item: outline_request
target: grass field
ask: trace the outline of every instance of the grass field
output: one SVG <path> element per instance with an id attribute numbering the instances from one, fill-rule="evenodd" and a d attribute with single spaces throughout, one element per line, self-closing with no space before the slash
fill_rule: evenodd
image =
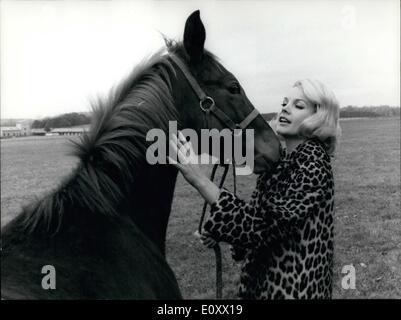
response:
<path id="1" fill-rule="evenodd" d="M 335 281 L 334 298 L 401 298 L 401 225 L 400 202 L 400 119 L 388 118 L 358 119 L 342 121 L 343 135 L 334 166 L 336 188 L 335 249 Z M 3 226 L 20 210 L 21 206 L 55 187 L 62 176 L 66 175 L 76 163 L 76 159 L 68 155 L 68 140 L 64 137 L 39 137 L 1 140 L 1 221 Z M 192 234 L 197 228 L 200 211 L 203 203 L 200 197 L 180 176 L 177 184 L 167 239 L 167 258 L 176 274 L 184 297 L 193 299 L 214 298 L 214 252 L 203 247 Z M 224 298 L 235 298 L 239 267 L 233 263 L 230 258 L 227 246 L 223 246 Z M 341 288 L 342 266 L 351 264 L 356 268 L 356 290 L 345 290 Z M 256 176 L 238 177 L 238 192 L 245 200 L 249 197 L 255 185 Z M 232 177 L 229 175 L 226 186 L 232 189 Z"/>

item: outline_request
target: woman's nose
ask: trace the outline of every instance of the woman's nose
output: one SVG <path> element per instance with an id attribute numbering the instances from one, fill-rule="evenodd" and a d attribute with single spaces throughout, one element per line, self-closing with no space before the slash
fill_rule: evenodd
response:
<path id="1" fill-rule="evenodd" d="M 286 105 L 282 107 L 282 112 L 288 114 L 289 114 L 289 104 L 286 104 Z"/>

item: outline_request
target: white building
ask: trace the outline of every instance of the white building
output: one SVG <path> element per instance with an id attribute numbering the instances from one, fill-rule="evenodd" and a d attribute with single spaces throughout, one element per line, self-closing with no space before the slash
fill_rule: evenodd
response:
<path id="1" fill-rule="evenodd" d="M 52 135 L 53 134 L 64 135 L 81 135 L 86 132 L 89 132 L 90 126 L 91 125 L 79 125 L 81 126 L 77 126 L 62 128 L 55 128 L 51 130 Z"/>
<path id="2" fill-rule="evenodd" d="M 30 123 L 27 121 L 17 122 L 16 126 L 14 126 L 0 127 L 0 137 L 2 138 L 15 137 L 27 136 L 31 134 L 30 127 Z"/>

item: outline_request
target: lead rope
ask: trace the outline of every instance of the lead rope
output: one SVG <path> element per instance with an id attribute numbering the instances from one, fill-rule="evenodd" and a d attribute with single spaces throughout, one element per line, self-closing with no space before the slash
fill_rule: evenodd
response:
<path id="1" fill-rule="evenodd" d="M 216 266 L 216 299 L 222 299 L 223 284 L 222 277 L 222 259 L 221 248 L 218 242 L 213 248 L 215 254 Z M 201 236 L 202 233 L 203 223 L 208 203 L 205 201 L 203 206 L 200 220 L 198 228 L 198 231 Z M 236 195 L 236 166 L 234 154 L 232 156 L 233 179 L 234 189 L 234 195 Z M 229 165 L 224 165 L 224 171 L 220 181 L 219 188 L 220 190 L 223 185 L 227 175 L 229 169 Z M 213 183 L 215 176 L 219 164 L 215 164 L 213 167 L 212 172 L 210 176 L 210 179 Z"/>

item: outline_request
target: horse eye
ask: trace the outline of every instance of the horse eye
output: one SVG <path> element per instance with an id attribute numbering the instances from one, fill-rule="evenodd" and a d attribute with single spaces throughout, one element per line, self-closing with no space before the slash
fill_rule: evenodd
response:
<path id="1" fill-rule="evenodd" d="M 230 89 L 228 89 L 230 93 L 235 94 L 239 94 L 241 93 L 241 89 L 239 84 L 238 83 L 234 83 L 228 88 Z"/>

